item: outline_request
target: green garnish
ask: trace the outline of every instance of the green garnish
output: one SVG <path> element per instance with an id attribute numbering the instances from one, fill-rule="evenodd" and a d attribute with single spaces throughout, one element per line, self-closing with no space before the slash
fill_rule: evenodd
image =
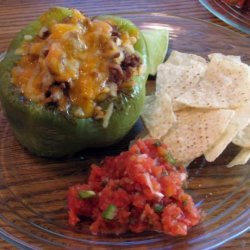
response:
<path id="1" fill-rule="evenodd" d="M 187 200 L 183 200 L 182 202 L 183 206 L 186 206 L 187 204 Z"/>
<path id="2" fill-rule="evenodd" d="M 163 205 L 159 204 L 155 204 L 154 207 L 154 211 L 158 213 L 161 213 L 163 211 L 164 207 Z"/>
<path id="3" fill-rule="evenodd" d="M 141 30 L 146 42 L 148 53 L 148 71 L 150 75 L 155 75 L 157 72 L 157 66 L 163 62 L 165 57 L 167 53 L 169 37 L 169 31 L 164 29 L 149 29 L 147 30 Z"/>
<path id="4" fill-rule="evenodd" d="M 111 204 L 112 205 L 109 205 L 103 213 L 102 216 L 104 219 L 110 220 L 114 219 L 115 215 L 116 217 L 117 211 L 117 207 L 115 205 Z"/>
<path id="5" fill-rule="evenodd" d="M 88 199 L 93 197 L 97 194 L 93 191 L 91 190 L 84 190 L 86 191 L 81 190 L 83 191 L 79 191 L 79 197 L 82 199 Z"/>
<path id="6" fill-rule="evenodd" d="M 176 161 L 171 153 L 172 152 L 167 152 L 166 156 L 165 157 L 166 160 L 170 163 L 174 165 L 175 163 L 176 165 Z"/>

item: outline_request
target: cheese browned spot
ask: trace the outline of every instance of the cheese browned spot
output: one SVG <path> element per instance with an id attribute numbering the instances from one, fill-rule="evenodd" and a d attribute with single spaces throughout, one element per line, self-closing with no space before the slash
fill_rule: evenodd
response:
<path id="1" fill-rule="evenodd" d="M 31 39 L 26 39 L 22 45 L 16 52 L 22 57 L 12 71 L 12 81 L 26 98 L 34 102 L 64 111 L 72 111 L 74 115 L 81 118 L 93 117 L 97 114 L 99 119 L 101 112 L 96 112 L 96 107 L 100 108 L 100 103 L 110 96 L 113 98 L 118 95 L 113 91 L 119 91 L 124 87 L 131 86 L 131 80 L 134 75 L 138 74 L 141 63 L 140 57 L 135 52 L 133 46 L 137 40 L 137 33 L 130 37 L 128 33 L 124 31 L 120 31 L 115 25 L 105 21 L 96 19 L 90 20 L 78 11 L 74 10 L 72 16 L 59 23 L 54 22 L 48 27 L 43 27 L 37 36 Z"/>

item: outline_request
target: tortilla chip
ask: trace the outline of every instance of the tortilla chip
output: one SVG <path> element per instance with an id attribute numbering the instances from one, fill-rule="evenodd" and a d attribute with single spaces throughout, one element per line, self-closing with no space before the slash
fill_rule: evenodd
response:
<path id="1" fill-rule="evenodd" d="M 241 62 L 241 57 L 239 56 L 230 55 L 226 55 L 219 53 L 213 53 L 209 55 L 208 54 L 208 58 L 211 60 L 213 59 L 211 58 L 216 58 L 230 60 L 238 62 Z"/>
<path id="2" fill-rule="evenodd" d="M 167 63 L 170 63 L 176 65 L 182 65 L 191 66 L 189 65 L 193 63 L 193 61 L 202 63 L 203 64 L 207 64 L 206 60 L 202 57 L 194 54 L 183 53 L 178 51 L 173 50 L 167 61 Z"/>
<path id="3" fill-rule="evenodd" d="M 175 115 L 172 110 L 171 100 L 169 96 L 165 93 L 160 94 L 162 95 L 156 96 L 154 95 L 146 97 L 144 108 L 141 115 L 145 125 L 148 130 L 149 134 L 154 138 L 159 139 L 166 134 L 172 125 L 176 120 Z"/>
<path id="4" fill-rule="evenodd" d="M 231 119 L 235 112 L 231 110 L 208 110 L 200 109 L 190 108 L 176 112 L 177 121 L 169 131 L 167 135 L 163 137 L 163 142 L 168 145 L 174 157 L 178 162 L 183 163 L 189 162 L 196 158 L 200 156 L 211 147 L 214 143 L 223 133 L 227 127 Z"/>
<path id="5" fill-rule="evenodd" d="M 233 143 L 239 146 L 244 147 L 249 147 L 250 149 L 250 124 L 248 124 L 248 126 L 244 128 L 245 129 L 239 131 L 237 135 L 233 138 Z"/>
<path id="6" fill-rule="evenodd" d="M 229 168 L 230 168 L 237 165 L 243 165 L 247 163 L 250 158 L 250 148 L 243 148 L 236 156 L 227 166 Z"/>
<path id="7" fill-rule="evenodd" d="M 211 56 L 211 61 L 208 65 L 207 71 L 202 79 L 197 85 L 195 89 L 191 89 L 181 96 L 178 97 L 176 101 L 180 103 L 190 107 L 205 108 L 223 108 L 227 109 L 236 108 L 245 104 L 249 102 L 250 90 L 250 67 L 243 63 L 220 56 Z"/>
<path id="8" fill-rule="evenodd" d="M 250 119 L 250 104 L 247 104 L 235 110 L 235 113 L 222 136 L 214 143 L 212 147 L 207 150 L 204 155 L 205 155 L 206 160 L 211 162 L 213 161 L 224 151 L 228 144 L 230 144 L 232 140 L 237 134 L 240 130 L 244 129 L 249 123 Z"/>
<path id="9" fill-rule="evenodd" d="M 156 83 L 156 94 L 168 93 L 170 97 L 173 102 L 173 110 L 177 111 L 181 109 L 183 105 L 176 104 L 175 99 L 179 96 L 185 93 L 186 91 L 195 87 L 205 73 L 207 66 L 206 60 L 201 57 L 195 55 L 182 53 L 175 51 L 173 51 L 170 56 L 166 63 L 159 65 L 157 74 Z"/>

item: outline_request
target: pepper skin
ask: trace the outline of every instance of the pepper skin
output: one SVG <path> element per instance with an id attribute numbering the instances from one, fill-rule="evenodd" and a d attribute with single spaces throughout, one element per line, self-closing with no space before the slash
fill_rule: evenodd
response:
<path id="1" fill-rule="evenodd" d="M 66 8 L 56 7 L 51 9 L 35 21 L 30 24 L 20 32 L 10 45 L 5 58 L 0 64 L 0 97 L 3 109 L 13 132 L 19 142 L 30 151 L 36 155 L 55 158 L 72 155 L 86 148 L 93 147 L 101 147 L 110 145 L 122 139 L 128 132 L 136 122 L 143 106 L 145 94 L 145 84 L 148 76 L 147 71 L 147 51 L 143 36 L 139 31 L 140 36 L 134 47 L 137 52 L 141 55 L 144 71 L 141 75 L 134 77 L 135 83 L 132 89 L 126 93 L 118 93 L 118 97 L 113 101 L 114 105 L 114 109 L 107 128 L 102 127 L 102 121 L 89 118 L 80 119 L 73 116 L 57 110 L 51 110 L 23 98 L 18 89 L 11 82 L 11 71 L 21 56 L 15 55 L 15 50 L 22 44 L 25 35 L 35 36 L 43 26 L 47 25 L 54 20 L 61 21 L 72 14 L 72 10 Z M 129 21 L 118 17 L 108 16 L 98 17 L 98 18 L 107 19 L 116 24 L 120 30 L 125 30 L 131 34 L 138 31 L 137 27 Z"/>

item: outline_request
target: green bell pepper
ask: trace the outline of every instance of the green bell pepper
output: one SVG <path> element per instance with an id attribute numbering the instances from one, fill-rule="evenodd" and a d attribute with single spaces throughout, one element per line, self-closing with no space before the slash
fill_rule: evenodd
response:
<path id="1" fill-rule="evenodd" d="M 70 114 L 64 113 L 57 110 L 50 110 L 43 106 L 30 101 L 24 100 L 18 89 L 11 82 L 11 71 L 21 56 L 15 55 L 15 50 L 22 44 L 25 35 L 37 35 L 40 29 L 54 20 L 61 21 L 72 14 L 72 10 L 67 8 L 56 7 L 51 9 L 35 21 L 30 24 L 20 32 L 10 45 L 5 58 L 0 64 L 0 97 L 2 105 L 13 132 L 20 143 L 30 151 L 37 155 L 47 157 L 60 157 L 70 155 L 89 147 L 101 147 L 113 144 L 123 138 L 137 121 L 144 103 L 145 91 L 145 84 L 148 76 L 147 71 L 147 51 L 143 36 L 139 31 L 140 37 L 135 45 L 135 49 L 140 56 L 144 66 L 144 73 L 134 78 L 136 83 L 132 89 L 126 93 L 122 92 L 118 93 L 118 97 L 113 101 L 114 106 L 114 110 L 108 124 L 107 128 L 103 128 L 102 121 L 89 118 L 81 119 L 77 118 Z M 97 18 L 109 20 L 117 25 L 120 30 L 124 30 L 131 34 L 138 30 L 136 26 L 128 20 L 112 16 L 102 16 Z"/>

